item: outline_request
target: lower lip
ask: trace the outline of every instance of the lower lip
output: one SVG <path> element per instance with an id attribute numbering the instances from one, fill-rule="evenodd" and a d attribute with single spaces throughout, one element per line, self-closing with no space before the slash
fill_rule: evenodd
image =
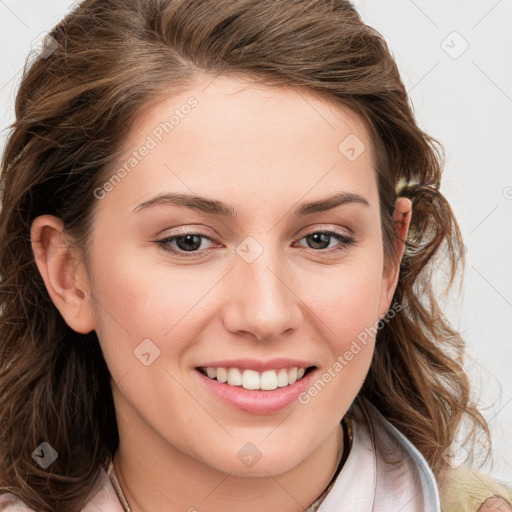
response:
<path id="1" fill-rule="evenodd" d="M 300 394 L 308 388 L 312 379 L 316 373 L 317 367 L 293 384 L 273 390 L 247 390 L 240 386 L 231 386 L 225 383 L 221 383 L 206 376 L 196 369 L 196 372 L 209 391 L 210 391 L 222 401 L 241 410 L 256 414 L 271 414 L 281 410 L 295 402 Z"/>

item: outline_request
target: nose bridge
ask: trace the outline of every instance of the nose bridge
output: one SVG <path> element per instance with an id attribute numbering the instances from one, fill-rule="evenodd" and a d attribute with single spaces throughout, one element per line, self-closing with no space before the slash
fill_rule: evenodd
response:
<path id="1" fill-rule="evenodd" d="M 236 288 L 236 292 L 232 294 L 225 320 L 226 327 L 233 331 L 245 331 L 250 332 L 260 340 L 276 338 L 288 330 L 296 328 L 300 319 L 300 312 L 297 302 L 297 297 L 293 292 L 287 278 L 288 273 L 282 255 L 277 247 L 270 247 L 270 235 L 265 244 L 249 237 L 238 246 L 234 266 L 234 270 L 231 274 L 232 284 Z"/>

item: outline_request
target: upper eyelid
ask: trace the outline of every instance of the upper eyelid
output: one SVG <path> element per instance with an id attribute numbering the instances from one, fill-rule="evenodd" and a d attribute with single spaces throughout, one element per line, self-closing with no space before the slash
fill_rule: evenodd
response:
<path id="1" fill-rule="evenodd" d="M 306 235 L 301 233 L 308 234 L 314 232 L 329 231 L 338 233 L 352 238 L 355 234 L 354 231 L 347 226 L 342 227 L 337 225 L 326 223 L 316 223 L 301 229 L 296 236 L 302 237 Z M 171 234 L 161 237 L 157 234 L 156 236 L 162 239 L 177 236 L 183 236 L 189 234 L 199 234 L 209 238 L 214 239 L 218 236 L 214 232 L 206 228 L 197 227 L 192 227 L 180 232 Z M 169 228 L 160 232 L 164 232 L 173 229 L 179 229 L 179 227 L 174 228 Z"/>

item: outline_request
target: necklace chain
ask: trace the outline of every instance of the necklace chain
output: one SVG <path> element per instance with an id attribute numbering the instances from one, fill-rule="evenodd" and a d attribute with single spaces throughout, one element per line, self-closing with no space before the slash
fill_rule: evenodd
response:
<path id="1" fill-rule="evenodd" d="M 321 494 L 304 512 L 315 512 L 331 489 L 341 468 L 344 464 L 349 450 L 352 443 L 352 431 L 350 423 L 344 419 L 341 422 L 344 438 L 349 441 L 349 446 L 345 448 L 345 443 L 343 443 L 344 448 L 342 452 L 338 453 L 338 461 L 337 468 L 330 482 Z M 108 476 L 113 485 L 119 500 L 123 508 L 124 512 L 131 512 L 131 509 L 118 481 L 113 464 L 113 457 L 110 461 L 107 473 Z"/>
<path id="2" fill-rule="evenodd" d="M 124 512 L 131 512 L 131 509 L 121 488 L 114 470 L 113 463 L 113 458 L 112 458 L 109 465 L 108 471 L 107 473 L 113 485 L 119 500 L 122 506 L 123 506 Z"/>

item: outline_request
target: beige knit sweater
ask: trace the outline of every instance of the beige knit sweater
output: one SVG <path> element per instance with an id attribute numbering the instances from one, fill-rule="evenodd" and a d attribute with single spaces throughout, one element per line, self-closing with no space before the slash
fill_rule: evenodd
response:
<path id="1" fill-rule="evenodd" d="M 485 475 L 476 471 L 464 467 L 460 467 L 451 471 L 446 481 L 440 488 L 440 494 L 441 508 L 442 512 L 512 512 L 512 490 L 504 486 Z"/>

